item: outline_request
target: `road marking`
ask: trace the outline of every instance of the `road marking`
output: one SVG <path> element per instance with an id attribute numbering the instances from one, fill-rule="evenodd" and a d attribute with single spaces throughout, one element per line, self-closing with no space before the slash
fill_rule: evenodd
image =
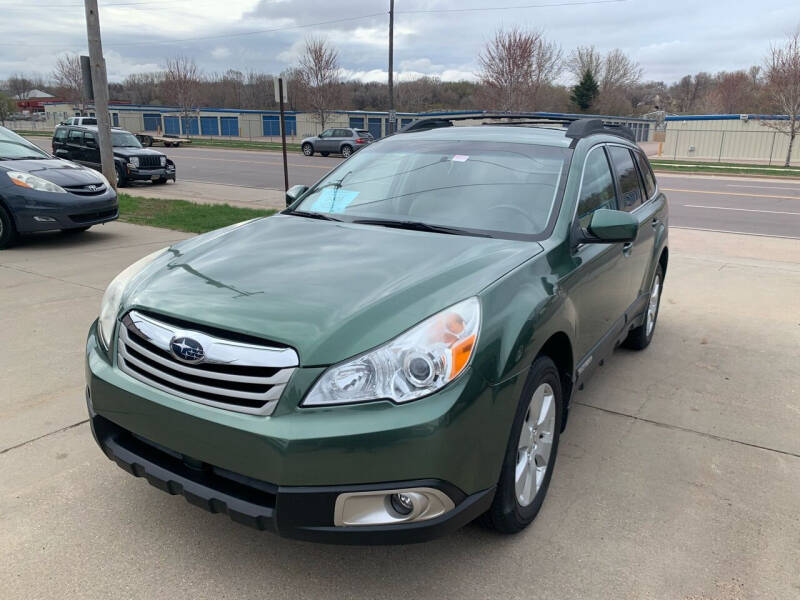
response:
<path id="1" fill-rule="evenodd" d="M 752 198 L 792 199 L 800 201 L 800 196 L 770 195 L 772 194 L 754 194 L 735 192 L 728 192 L 703 190 L 679 189 L 675 188 L 660 188 L 664 191 L 675 192 L 692 193 L 716 195 L 731 196 L 738 196 Z"/>
<path id="2" fill-rule="evenodd" d="M 675 229 L 690 230 L 723 233 L 745 235 L 762 237 L 766 237 L 786 239 L 800 240 L 800 237 L 784 235 L 750 232 L 704 228 L 670 225 L 670 229 Z"/>
<path id="3" fill-rule="evenodd" d="M 792 215 L 800 215 L 800 212 L 776 211 L 769 210 L 751 209 L 742 208 L 724 207 L 717 206 L 697 205 L 684 204 L 683 207 L 697 208 L 704 209 L 727 210 L 747 212 Z"/>
<path id="4" fill-rule="evenodd" d="M 771 189 L 787 191 L 791 191 L 790 188 L 774 186 L 767 186 L 745 185 L 731 184 L 727 184 L 728 187 L 750 188 L 755 189 Z"/>

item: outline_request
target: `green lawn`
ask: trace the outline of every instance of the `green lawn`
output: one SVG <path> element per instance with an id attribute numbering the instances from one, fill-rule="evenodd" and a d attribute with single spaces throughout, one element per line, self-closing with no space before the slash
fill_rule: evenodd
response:
<path id="1" fill-rule="evenodd" d="M 171 229 L 185 232 L 202 233 L 254 218 L 274 214 L 276 210 L 240 208 L 224 204 L 200 204 L 182 200 L 160 199 L 146 198 L 119 193 L 120 215 L 119 220 L 130 223 Z"/>
<path id="2" fill-rule="evenodd" d="M 772 166 L 725 162 L 721 163 L 706 163 L 698 162 L 651 159 L 651 164 L 655 170 L 684 172 L 689 173 L 704 173 L 738 175 L 763 175 L 779 177 L 800 177 L 800 168 L 793 167 L 787 168 L 777 165 Z"/>
<path id="3" fill-rule="evenodd" d="M 229 140 L 207 139 L 192 138 L 191 146 L 202 147 L 241 149 L 274 150 L 281 150 L 281 144 L 277 142 L 247 141 L 245 140 Z M 299 152 L 300 148 L 299 144 L 287 143 L 287 152 Z"/>

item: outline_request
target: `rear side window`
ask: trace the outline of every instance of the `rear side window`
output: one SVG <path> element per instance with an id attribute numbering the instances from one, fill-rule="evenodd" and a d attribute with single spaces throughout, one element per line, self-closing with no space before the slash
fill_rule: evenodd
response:
<path id="1" fill-rule="evenodd" d="M 346 129 L 336 129 L 335 132 L 334 136 L 337 137 L 351 137 L 352 135 L 351 131 Z"/>
<path id="2" fill-rule="evenodd" d="M 647 199 L 651 198 L 655 191 L 655 179 L 648 161 L 642 153 L 636 152 L 635 155 L 638 163 L 640 172 L 644 183 Z"/>
<path id="3" fill-rule="evenodd" d="M 632 158 L 631 153 L 627 148 L 616 146 L 610 146 L 609 151 L 611 159 L 619 179 L 621 198 L 620 209 L 626 211 L 632 211 L 642 203 L 643 197 L 639 175 Z"/>
<path id="4" fill-rule="evenodd" d="M 82 145 L 83 141 L 83 132 L 79 130 L 70 130 L 68 138 L 69 143 L 78 145 Z"/>
<path id="5" fill-rule="evenodd" d="M 84 135 L 84 144 L 89 147 L 93 148 L 97 148 L 97 143 L 96 134 L 87 132 Z"/>
<path id="6" fill-rule="evenodd" d="M 613 179 L 606 155 L 602 147 L 597 147 L 590 151 L 585 164 L 577 213 L 578 220 L 582 228 L 587 229 L 594 211 L 601 209 L 616 209 L 616 199 Z"/>
<path id="7" fill-rule="evenodd" d="M 57 128 L 55 131 L 54 136 L 54 140 L 60 142 L 65 142 L 67 138 L 67 132 L 68 130 L 64 128 Z"/>

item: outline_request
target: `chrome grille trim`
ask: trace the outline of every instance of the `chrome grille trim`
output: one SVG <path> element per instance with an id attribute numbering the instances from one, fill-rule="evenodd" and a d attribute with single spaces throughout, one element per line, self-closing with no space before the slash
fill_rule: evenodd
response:
<path id="1" fill-rule="evenodd" d="M 221 338 L 198 331 L 177 327 L 136 311 L 131 311 L 124 318 L 119 328 L 117 342 L 117 360 L 119 368 L 129 376 L 157 389 L 188 400 L 231 411 L 264 416 L 271 414 L 299 361 L 294 349 L 256 345 Z M 169 356 L 171 340 L 177 337 L 191 337 L 204 346 L 205 358 L 197 365 L 187 365 Z M 215 365 L 215 370 L 203 369 L 202 365 Z M 235 368 L 238 372 L 225 372 L 225 366 Z M 242 388 L 259 386 L 261 390 L 247 390 Z M 250 368 L 254 374 L 241 374 Z M 270 374 L 262 374 L 266 368 Z"/>

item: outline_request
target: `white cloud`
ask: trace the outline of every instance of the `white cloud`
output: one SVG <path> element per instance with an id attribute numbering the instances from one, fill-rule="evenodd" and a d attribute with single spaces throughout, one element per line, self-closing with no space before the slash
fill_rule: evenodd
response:
<path id="1" fill-rule="evenodd" d="M 229 48 L 220 46 L 218 46 L 212 50 L 211 54 L 214 58 L 219 59 L 227 58 L 231 56 L 231 52 Z"/>

